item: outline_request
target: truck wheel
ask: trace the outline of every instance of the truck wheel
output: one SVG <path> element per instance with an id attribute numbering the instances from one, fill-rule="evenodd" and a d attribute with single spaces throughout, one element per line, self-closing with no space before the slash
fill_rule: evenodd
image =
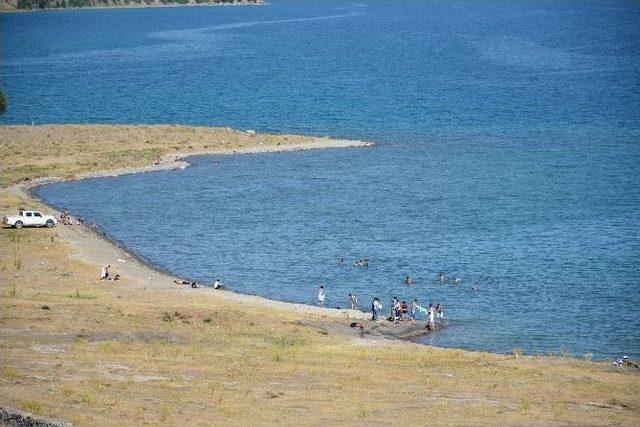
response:
<path id="1" fill-rule="evenodd" d="M 47 228 L 51 228 L 55 225 L 53 220 L 50 219 L 46 221 L 45 225 Z"/>
<path id="2" fill-rule="evenodd" d="M 21 221 L 16 221 L 13 226 L 15 227 L 13 228 L 19 229 L 23 227 L 23 222 Z"/>

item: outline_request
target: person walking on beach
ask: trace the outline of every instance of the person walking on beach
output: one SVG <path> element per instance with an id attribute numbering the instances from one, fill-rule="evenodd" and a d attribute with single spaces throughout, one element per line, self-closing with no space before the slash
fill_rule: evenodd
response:
<path id="1" fill-rule="evenodd" d="M 352 310 L 357 310 L 358 308 L 358 299 L 356 294 L 351 294 L 350 292 L 349 296 L 349 300 L 350 306 Z"/>
<path id="2" fill-rule="evenodd" d="M 372 302 L 372 321 L 377 321 L 378 319 L 378 311 L 382 309 L 382 305 L 378 297 L 374 297 L 373 301 Z"/>
<path id="3" fill-rule="evenodd" d="M 111 266 L 109 265 L 107 265 L 102 268 L 101 273 L 100 280 L 110 279 L 109 278 L 109 269 Z"/>
<path id="4" fill-rule="evenodd" d="M 318 305 L 322 307 L 324 306 L 325 296 L 324 286 L 322 285 L 321 284 L 318 290 L 317 297 L 318 301 Z"/>

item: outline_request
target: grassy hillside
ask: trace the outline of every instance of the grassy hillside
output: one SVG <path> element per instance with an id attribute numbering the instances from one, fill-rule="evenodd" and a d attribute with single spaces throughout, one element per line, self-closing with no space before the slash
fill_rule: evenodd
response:
<path id="1" fill-rule="evenodd" d="M 87 232 L 62 226 L 51 229 L 0 229 L 0 405 L 72 422 L 76 425 L 274 425 L 328 425 L 338 424 L 369 425 L 638 425 L 640 418 L 640 376 L 636 370 L 567 357 L 531 357 L 434 348 L 410 343 L 360 338 L 357 332 L 345 332 L 344 321 L 319 314 L 267 309 L 253 304 L 240 304 L 214 294 L 188 288 L 173 289 L 165 284 L 125 276 L 118 282 L 96 280 L 101 266 L 83 259 L 83 249 L 72 236 Z M 173 127 L 58 126 L 1 128 L 4 185 L 32 177 L 53 174 L 65 176 L 88 171 L 144 164 L 154 155 L 217 146 L 242 147 L 252 143 L 277 144 L 283 137 L 244 134 L 226 130 Z M 22 205 L 41 207 L 37 202 L 5 190 L 1 201 L 2 215 Z M 287 136 L 304 142 L 305 137 Z M 112 157 L 94 162 L 110 153 Z"/>

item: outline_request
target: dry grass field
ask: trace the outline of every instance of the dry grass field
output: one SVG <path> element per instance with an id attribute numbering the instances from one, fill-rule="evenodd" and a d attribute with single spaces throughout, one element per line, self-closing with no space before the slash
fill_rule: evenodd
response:
<path id="1" fill-rule="evenodd" d="M 45 126 L 0 126 L 0 152 L 2 156 L 2 174 L 0 183 L 2 187 L 28 179 L 51 177 L 71 178 L 82 173 L 113 170 L 123 168 L 138 168 L 149 164 L 159 157 L 181 153 L 213 153 L 239 151 L 250 149 L 267 150 L 290 145 L 304 147 L 324 142 L 330 145 L 331 139 L 306 136 L 261 134 L 243 132 L 226 128 L 159 125 L 155 126 L 105 125 L 82 126 L 78 125 L 49 125 Z"/>
<path id="2" fill-rule="evenodd" d="M 82 425 L 166 424 L 175 425 L 263 424 L 306 425 L 334 424 L 375 425 L 403 424 L 506 425 L 638 425 L 640 418 L 640 375 L 635 371 L 568 357 L 527 357 L 433 348 L 409 343 L 362 338 L 338 327 L 339 320 L 328 316 L 271 310 L 251 304 L 241 305 L 215 295 L 194 290 L 150 286 L 130 276 L 118 282 L 96 280 L 100 266 L 82 261 L 60 229 L 1 229 L 0 278 L 2 289 L 0 311 L 0 406 L 38 414 Z M 256 143 L 276 144 L 285 137 L 251 135 L 223 130 L 160 132 L 174 127 L 52 127 L 40 128 L 2 128 L 3 177 L 2 215 L 24 204 L 37 207 L 38 203 L 7 192 L 7 184 L 38 176 L 61 175 L 67 177 L 92 170 L 142 166 L 156 156 L 178 151 L 203 151 L 225 140 L 225 150 Z M 97 153 L 110 159 L 94 165 Z"/>

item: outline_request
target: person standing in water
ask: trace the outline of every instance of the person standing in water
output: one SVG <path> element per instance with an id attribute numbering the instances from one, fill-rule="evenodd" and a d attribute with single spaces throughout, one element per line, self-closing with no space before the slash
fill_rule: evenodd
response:
<path id="1" fill-rule="evenodd" d="M 407 301 L 402 301 L 401 308 L 401 317 L 402 321 L 407 321 L 408 319 L 408 306 L 406 302 Z"/>
<path id="2" fill-rule="evenodd" d="M 397 298 L 398 297 L 394 297 L 391 304 L 391 311 L 390 316 L 391 318 L 395 317 L 395 310 Z"/>
<path id="3" fill-rule="evenodd" d="M 435 326 L 435 315 L 436 311 L 432 304 L 430 303 L 427 311 L 429 320 L 428 322 L 430 326 L 430 328 L 428 329 L 432 330 Z"/>
<path id="4" fill-rule="evenodd" d="M 396 298 L 394 304 L 394 311 L 393 309 L 394 315 L 394 319 L 396 323 L 400 320 L 401 316 L 401 305 L 400 300 Z"/>
<path id="5" fill-rule="evenodd" d="M 318 290 L 317 297 L 318 301 L 318 305 L 322 307 L 324 306 L 325 296 L 324 286 L 322 285 L 321 284 Z"/>
<path id="6" fill-rule="evenodd" d="M 413 278 L 411 276 L 407 276 L 405 280 L 405 285 L 409 287 L 413 285 Z"/>
<path id="7" fill-rule="evenodd" d="M 435 308 L 436 314 L 436 318 L 440 319 L 441 322 L 444 323 L 444 306 L 439 303 L 438 303 Z"/>
<path id="8" fill-rule="evenodd" d="M 417 298 L 416 300 L 415 298 L 412 303 L 410 314 L 410 315 L 411 320 L 416 320 L 417 314 L 419 309 L 417 308 L 419 307 Z"/>
<path id="9" fill-rule="evenodd" d="M 349 300 L 350 306 L 352 310 L 357 310 L 358 308 L 358 299 L 356 294 L 351 294 L 350 292 L 349 296 Z"/>

